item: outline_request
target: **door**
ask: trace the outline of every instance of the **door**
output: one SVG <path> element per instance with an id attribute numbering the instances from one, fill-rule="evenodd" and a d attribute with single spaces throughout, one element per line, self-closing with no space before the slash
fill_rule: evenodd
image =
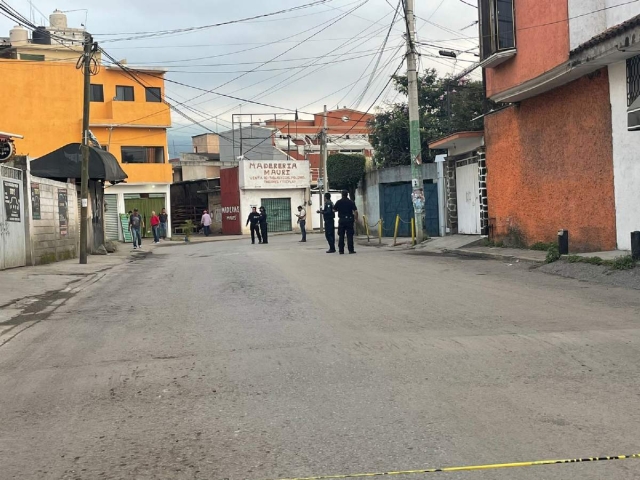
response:
<path id="1" fill-rule="evenodd" d="M 266 199 L 261 199 L 261 205 L 264 206 L 267 214 L 267 219 L 269 232 L 287 232 L 292 231 L 292 215 L 291 198 L 268 198 Z"/>
<path id="2" fill-rule="evenodd" d="M 462 234 L 479 235 L 481 231 L 480 206 L 479 197 L 479 170 L 478 163 L 473 163 L 467 165 L 456 167 L 456 186 L 458 217 L 458 233 Z"/>
<path id="3" fill-rule="evenodd" d="M 150 225 L 151 212 L 155 211 L 157 215 L 164 208 L 166 208 L 164 194 L 158 194 L 158 196 L 153 196 L 149 195 L 149 198 L 142 198 L 137 194 L 125 194 L 125 208 L 126 212 L 132 211 L 137 208 L 143 220 L 145 228 L 141 231 L 142 237 L 152 236 L 151 223 Z"/>
<path id="4" fill-rule="evenodd" d="M 25 223 L 24 194 L 22 179 L 23 171 L 5 166 L 0 166 L 0 181 L 3 198 L 3 206 L 0 210 L 0 269 L 20 267 L 26 265 Z"/>
<path id="5" fill-rule="evenodd" d="M 396 184 L 381 184 L 381 218 L 383 219 L 384 235 L 390 237 L 394 235 L 395 228 L 396 216 L 400 215 L 401 220 L 399 225 L 398 236 L 403 237 L 409 237 L 411 234 L 411 221 L 414 217 L 414 209 L 412 199 L 412 188 L 410 183 L 400 183 Z M 437 185 L 428 180 L 424 184 L 425 206 L 425 214 L 424 231 L 431 237 L 439 235 L 439 221 L 438 204 Z"/>
<path id="6" fill-rule="evenodd" d="M 117 209 L 117 195 L 113 194 L 104 195 L 104 203 L 105 233 L 106 239 L 117 241 L 119 240 L 119 217 Z"/>

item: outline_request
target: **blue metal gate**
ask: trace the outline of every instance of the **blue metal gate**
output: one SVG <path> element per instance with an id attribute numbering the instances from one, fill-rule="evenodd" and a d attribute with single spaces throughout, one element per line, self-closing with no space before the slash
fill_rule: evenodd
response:
<path id="1" fill-rule="evenodd" d="M 384 223 L 384 236 L 393 236 L 394 234 L 396 216 L 400 214 L 401 220 L 398 235 L 406 237 L 411 235 L 410 221 L 414 216 L 413 206 L 411 198 L 412 190 L 410 183 L 380 184 L 380 213 Z M 427 180 L 424 185 L 425 203 L 425 232 L 430 236 L 439 236 L 439 218 L 438 205 L 437 184 Z"/>

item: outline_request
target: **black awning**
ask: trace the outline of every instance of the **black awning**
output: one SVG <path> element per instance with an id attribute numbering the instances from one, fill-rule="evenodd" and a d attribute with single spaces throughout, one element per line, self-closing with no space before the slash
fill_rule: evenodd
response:
<path id="1" fill-rule="evenodd" d="M 80 143 L 72 143 L 30 162 L 31 175 L 53 179 L 81 178 L 82 154 Z M 125 181 L 128 175 L 123 171 L 115 157 L 110 153 L 101 149 L 89 147 L 90 152 L 89 161 L 89 180 L 101 180 L 115 184 Z"/>

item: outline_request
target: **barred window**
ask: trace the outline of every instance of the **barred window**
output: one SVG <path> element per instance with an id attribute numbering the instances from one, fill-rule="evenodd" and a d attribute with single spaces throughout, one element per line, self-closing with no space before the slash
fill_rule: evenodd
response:
<path id="1" fill-rule="evenodd" d="M 630 107 L 640 96 L 640 55 L 627 60 L 627 93 L 628 107 Z"/>

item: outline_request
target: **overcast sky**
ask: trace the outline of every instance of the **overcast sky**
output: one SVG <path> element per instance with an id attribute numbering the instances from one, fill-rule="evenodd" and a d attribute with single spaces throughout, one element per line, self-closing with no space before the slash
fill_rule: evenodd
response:
<path id="1" fill-rule="evenodd" d="M 324 104 L 334 109 L 338 104 L 366 110 L 372 105 L 401 60 L 404 25 L 399 15 L 373 77 L 371 77 L 398 1 L 394 0 L 332 0 L 312 7 L 248 22 L 150 38 L 116 41 L 135 36 L 130 34 L 197 27 L 259 15 L 307 4 L 314 0 L 190 0 L 182 2 L 174 0 L 109 0 L 98 4 L 92 1 L 89 11 L 68 12 L 70 28 L 84 24 L 104 49 L 117 59 L 126 59 L 129 65 L 161 66 L 168 68 L 167 78 L 189 85 L 267 104 L 307 112 L 320 112 Z M 421 68 L 436 68 L 443 75 L 461 71 L 476 59 L 477 43 L 477 15 L 476 0 L 416 0 L 418 39 L 436 46 L 421 46 Z M 166 93 L 168 102 L 185 103 L 196 109 L 198 113 L 179 107 L 207 128 L 221 131 L 229 129 L 232 113 L 287 113 L 280 110 L 224 98 L 167 82 Z M 56 8 L 66 11 L 85 8 L 88 2 L 79 0 L 6 0 L 10 5 L 39 24 Z M 174 113 L 170 144 L 176 142 L 176 150 L 188 151 L 188 137 L 208 131 Z M 459 56 L 459 61 L 437 57 L 437 46 L 468 52 Z M 379 106 L 397 99 L 394 90 L 388 89 L 375 104 Z M 12 23 L 0 15 L 0 36 L 7 36 Z M 261 65 L 279 55 L 277 59 Z"/>

